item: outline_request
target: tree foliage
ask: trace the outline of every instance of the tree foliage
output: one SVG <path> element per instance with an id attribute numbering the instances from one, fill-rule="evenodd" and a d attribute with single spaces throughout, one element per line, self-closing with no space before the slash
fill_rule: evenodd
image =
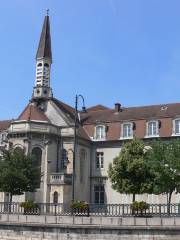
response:
<path id="1" fill-rule="evenodd" d="M 133 194 L 133 201 L 135 201 L 135 195 L 138 194 L 148 193 L 152 193 L 153 187 L 152 178 L 153 180 L 153 175 L 146 163 L 146 149 L 144 143 L 140 140 L 135 138 L 131 141 L 127 143 L 122 147 L 121 151 L 118 156 L 113 159 L 113 163 L 109 165 L 108 175 L 112 184 L 113 189 L 121 193 L 129 194 Z"/>
<path id="2" fill-rule="evenodd" d="M 171 197 L 173 192 L 179 193 L 180 191 L 180 141 L 178 140 L 172 140 L 167 142 L 160 140 L 158 140 L 151 143 L 151 148 L 149 152 L 149 157 L 148 162 L 149 166 L 152 170 L 153 171 L 155 176 L 154 179 L 154 187 L 153 192 L 156 194 L 167 194 L 168 203 L 172 202 L 171 201 Z"/>
<path id="3" fill-rule="evenodd" d="M 12 200 L 12 196 L 15 195 L 21 195 L 25 192 L 34 192 L 38 183 L 39 177 L 39 169 L 35 166 L 33 166 L 33 160 L 31 156 L 25 154 L 24 150 L 17 150 L 19 151 L 12 149 L 7 150 L 2 148 L 1 152 L 0 163 L 0 191 L 2 192 L 6 192 L 10 194 L 10 201 Z"/>

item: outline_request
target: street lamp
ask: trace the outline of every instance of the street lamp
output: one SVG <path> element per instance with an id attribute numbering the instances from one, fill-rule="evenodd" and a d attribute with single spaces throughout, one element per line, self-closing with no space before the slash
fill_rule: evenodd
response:
<path id="1" fill-rule="evenodd" d="M 84 98 L 83 96 L 79 94 L 80 95 L 76 95 L 75 100 L 75 110 L 74 127 L 74 142 L 73 159 L 73 165 L 72 182 L 72 201 L 74 201 L 75 193 L 75 163 L 76 153 L 77 137 L 77 131 L 78 115 L 77 117 L 78 111 L 78 102 L 81 97 L 82 103 L 82 112 L 86 112 L 86 110 Z"/>

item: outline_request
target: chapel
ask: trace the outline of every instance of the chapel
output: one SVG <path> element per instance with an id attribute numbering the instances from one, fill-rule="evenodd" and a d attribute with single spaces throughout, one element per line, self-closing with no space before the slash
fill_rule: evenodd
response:
<path id="1" fill-rule="evenodd" d="M 27 153 L 31 153 L 35 157 L 36 165 L 40 167 L 41 171 L 39 181 L 39 185 L 34 193 L 25 193 L 19 196 L 13 196 L 13 202 L 22 202 L 28 199 L 41 203 L 68 203 L 72 199 L 76 199 L 98 204 L 111 203 L 127 203 L 131 202 L 131 196 L 118 193 L 112 189 L 111 185 L 107 172 L 109 164 L 119 153 L 123 144 L 134 137 L 140 138 L 148 144 L 149 141 L 159 138 L 166 140 L 172 139 L 180 137 L 180 103 L 176 103 L 126 108 L 119 103 L 115 103 L 114 107 L 110 108 L 99 104 L 85 109 L 83 96 L 79 95 L 76 96 L 76 106 L 70 106 L 62 101 L 54 97 L 51 85 L 51 70 L 52 58 L 50 24 L 50 19 L 47 14 L 44 19 L 42 30 L 36 56 L 36 61 L 35 66 L 36 70 L 35 83 L 30 100 L 16 119 L 0 121 L 0 147 L 10 147 L 24 149 Z M 166 203 L 166 196 L 158 196 L 145 194 L 137 197 L 151 203 Z M 8 193 L 0 193 L 0 202 L 8 201 Z M 171 202 L 179 202 L 179 194 L 174 194 Z M 82 103 L 83 109 L 81 110 L 77 109 L 77 102 L 79 99 Z"/>

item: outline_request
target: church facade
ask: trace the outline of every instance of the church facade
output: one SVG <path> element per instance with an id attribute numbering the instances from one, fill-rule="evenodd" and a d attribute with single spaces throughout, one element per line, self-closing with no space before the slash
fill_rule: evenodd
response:
<path id="1" fill-rule="evenodd" d="M 109 181 L 107 172 L 109 164 L 119 153 L 123 144 L 135 136 L 143 140 L 147 143 L 153 139 L 158 138 L 167 139 L 180 137 L 180 103 L 166 104 L 149 106 L 124 108 L 117 102 L 113 108 L 99 105 L 87 108 L 85 112 L 78 111 L 77 125 L 75 129 L 75 109 L 54 97 L 52 92 L 50 79 L 52 59 L 51 45 L 50 26 L 49 16 L 45 16 L 41 35 L 36 57 L 36 79 L 31 100 L 27 105 L 18 118 L 14 120 L 0 121 L 0 146 L 9 146 L 24 149 L 28 153 L 32 153 L 36 158 L 36 163 L 41 169 L 41 177 L 39 185 L 35 193 L 26 193 L 21 196 L 14 196 L 12 201 L 23 201 L 29 199 L 39 202 L 46 203 L 68 203 L 72 198 L 73 186 L 74 184 L 74 198 L 93 203 L 129 203 L 132 196 L 120 194 L 113 190 Z M 152 203 L 166 203 L 166 196 L 146 195 L 138 197 Z M 8 201 L 8 195 L 5 193 L 0 193 L 0 201 Z M 179 195 L 173 195 L 173 202 L 179 202 Z M 76 148 L 74 148 L 74 132 L 76 130 Z M 73 169 L 75 169 L 74 179 L 73 177 Z M 73 161 L 73 155 L 75 155 L 75 161 Z"/>

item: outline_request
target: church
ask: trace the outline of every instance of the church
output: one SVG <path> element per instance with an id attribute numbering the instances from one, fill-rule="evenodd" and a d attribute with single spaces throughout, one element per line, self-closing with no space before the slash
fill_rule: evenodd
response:
<path id="1" fill-rule="evenodd" d="M 180 103 L 133 107 L 126 108 L 119 103 L 115 103 L 114 107 L 110 108 L 99 104 L 86 109 L 83 105 L 83 111 L 77 111 L 77 109 L 55 98 L 51 86 L 51 68 L 52 60 L 51 43 L 50 24 L 49 15 L 45 16 L 36 57 L 36 74 L 35 85 L 32 92 L 31 100 L 17 118 L 12 120 L 0 120 L 0 146 L 8 146 L 24 149 L 28 153 L 32 153 L 36 158 L 36 162 L 41 170 L 41 176 L 38 188 L 35 193 L 26 193 L 20 196 L 13 196 L 13 202 L 20 202 L 30 199 L 40 203 L 67 203 L 73 199 L 83 200 L 92 203 L 100 204 L 107 203 L 129 203 L 131 200 L 131 196 L 117 193 L 111 187 L 107 172 L 109 164 L 119 153 L 123 144 L 135 136 L 147 142 L 157 138 L 167 139 L 180 137 Z M 166 196 L 160 196 L 144 194 L 143 196 L 139 196 L 139 200 L 143 199 L 150 203 L 166 203 Z M 5 193 L 0 193 L 0 202 L 8 201 L 8 195 Z M 179 202 L 179 195 L 174 195 L 171 202 Z M 76 96 L 76 106 L 78 99 L 84 101 L 82 95 Z"/>

